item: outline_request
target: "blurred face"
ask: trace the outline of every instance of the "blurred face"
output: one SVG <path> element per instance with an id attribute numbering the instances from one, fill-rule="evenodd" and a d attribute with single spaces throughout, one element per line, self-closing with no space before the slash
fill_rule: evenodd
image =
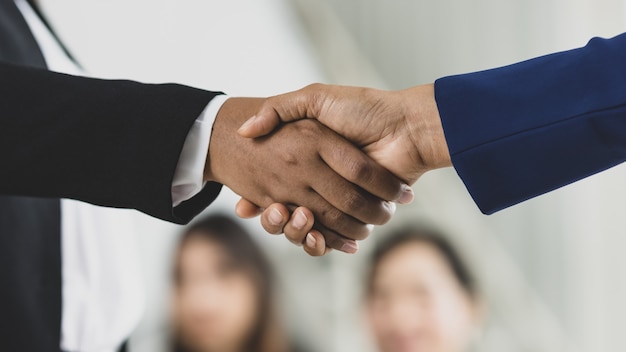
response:
<path id="1" fill-rule="evenodd" d="M 219 244 L 197 236 L 191 236 L 181 248 L 179 259 L 180 280 L 174 291 L 174 314 L 175 326 L 183 342 L 194 350 L 212 352 L 233 352 L 241 350 L 255 325 L 258 313 L 257 289 L 250 275 L 237 266 L 227 255 Z"/>
<path id="2" fill-rule="evenodd" d="M 381 352 L 460 352 L 467 348 L 475 326 L 476 314 L 474 305 L 455 279 L 451 270 L 438 250 L 429 244 L 418 242 L 403 244 L 390 252 L 380 261 L 373 280 L 373 287 L 367 303 L 369 320 Z"/>

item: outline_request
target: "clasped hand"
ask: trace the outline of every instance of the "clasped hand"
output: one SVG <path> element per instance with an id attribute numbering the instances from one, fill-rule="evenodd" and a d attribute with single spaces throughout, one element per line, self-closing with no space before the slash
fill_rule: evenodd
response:
<path id="1" fill-rule="evenodd" d="M 261 216 L 261 224 L 270 233 L 284 233 L 291 242 L 302 246 L 307 253 L 314 256 L 322 255 L 332 248 L 351 253 L 357 252 L 357 240 L 366 239 L 373 226 L 386 223 L 395 211 L 395 203 L 409 203 L 414 198 L 410 186 L 425 172 L 431 169 L 451 165 L 434 98 L 432 85 L 421 86 L 402 91 L 391 92 L 364 88 L 333 86 L 316 84 L 294 92 L 266 99 L 232 98 L 225 103 L 217 117 L 210 143 L 205 179 L 225 184 L 242 197 L 236 208 L 237 215 L 244 217 Z"/>

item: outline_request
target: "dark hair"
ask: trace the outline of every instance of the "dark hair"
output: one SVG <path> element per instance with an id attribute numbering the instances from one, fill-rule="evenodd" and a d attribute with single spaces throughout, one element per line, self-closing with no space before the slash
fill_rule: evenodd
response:
<path id="1" fill-rule="evenodd" d="M 229 258 L 243 271 L 249 273 L 257 288 L 258 304 L 259 309 L 258 320 L 244 347 L 246 352 L 279 352 L 284 350 L 285 337 L 277 322 L 278 319 L 273 302 L 274 298 L 274 277 L 271 266 L 264 254 L 259 247 L 252 239 L 249 233 L 236 221 L 230 217 L 222 215 L 210 215 L 194 223 L 186 229 L 181 238 L 176 257 L 176 263 L 174 271 L 174 283 L 180 282 L 180 269 L 178 265 L 181 250 L 189 239 L 200 238 L 215 242 L 221 246 Z M 185 347 L 176 331 L 174 331 L 173 346 L 173 352 L 187 352 L 190 350 Z"/>
<path id="2" fill-rule="evenodd" d="M 428 244 L 435 248 L 448 265 L 457 281 L 470 298 L 474 299 L 478 299 L 478 289 L 477 284 L 470 270 L 450 241 L 440 232 L 434 229 L 423 226 L 410 226 L 383 235 L 384 239 L 378 244 L 371 255 L 367 290 L 371 293 L 374 278 L 378 267 L 383 258 L 384 258 L 396 249 L 406 244 L 416 242 Z"/>

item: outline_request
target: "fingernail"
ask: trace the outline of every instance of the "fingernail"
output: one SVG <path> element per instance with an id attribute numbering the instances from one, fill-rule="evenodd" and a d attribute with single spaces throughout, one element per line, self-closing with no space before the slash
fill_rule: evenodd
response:
<path id="1" fill-rule="evenodd" d="M 315 248 L 317 240 L 314 237 L 311 233 L 308 233 L 306 237 L 306 245 L 311 248 Z"/>
<path id="2" fill-rule="evenodd" d="M 402 187 L 402 193 L 400 197 L 397 201 L 397 203 L 402 204 L 410 204 L 414 199 L 414 193 L 412 189 L 409 185 L 404 184 Z"/>
<path id="3" fill-rule="evenodd" d="M 246 130 L 246 129 L 252 125 L 257 118 L 257 117 L 258 116 L 254 115 L 245 122 L 238 130 L 238 132 L 242 132 Z"/>
<path id="4" fill-rule="evenodd" d="M 297 211 L 293 221 L 293 225 L 295 229 L 301 230 L 307 223 L 307 218 L 301 211 Z"/>
<path id="5" fill-rule="evenodd" d="M 396 203 L 392 202 L 389 202 L 385 201 L 384 203 L 388 208 L 391 213 L 391 214 L 395 214 L 397 207 Z"/>
<path id="6" fill-rule="evenodd" d="M 358 245 L 358 243 L 354 241 L 350 241 L 343 244 L 341 248 L 341 251 L 349 254 L 353 254 L 357 252 L 359 248 Z"/>
<path id="7" fill-rule="evenodd" d="M 282 214 L 276 208 L 275 210 L 273 207 L 268 216 L 268 219 L 271 225 L 278 226 L 282 224 L 283 218 Z"/>

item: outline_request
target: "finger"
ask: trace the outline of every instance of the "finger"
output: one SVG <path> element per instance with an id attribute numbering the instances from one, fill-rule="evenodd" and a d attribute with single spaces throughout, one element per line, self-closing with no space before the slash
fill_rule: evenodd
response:
<path id="1" fill-rule="evenodd" d="M 280 118 L 276 111 L 268 107 L 259 111 L 242 125 L 237 131 L 242 137 L 253 138 L 263 136 L 273 131 L 280 122 Z"/>
<path id="2" fill-rule="evenodd" d="M 253 203 L 242 197 L 237 203 L 235 208 L 235 212 L 238 217 L 245 219 L 252 218 L 257 216 L 262 213 L 262 209 Z"/>
<path id="3" fill-rule="evenodd" d="M 352 254 L 356 253 L 359 249 L 358 242 L 354 240 L 346 238 L 333 231 L 326 228 L 322 225 L 316 224 L 319 232 L 323 235 L 326 246 L 329 248 L 335 249 L 345 253 Z"/>
<path id="4" fill-rule="evenodd" d="M 311 256 L 322 256 L 329 252 L 331 249 L 326 246 L 325 240 L 323 236 L 320 232 L 316 230 L 311 230 L 306 236 L 303 246 L 304 251 Z"/>
<path id="5" fill-rule="evenodd" d="M 307 208 L 303 207 L 299 207 L 292 212 L 290 220 L 287 223 L 283 228 L 285 236 L 293 243 L 303 243 L 308 233 L 312 230 L 314 223 L 314 216 L 312 212 Z"/>
<path id="6" fill-rule="evenodd" d="M 374 224 L 381 225 L 389 221 L 395 210 L 395 205 L 391 202 L 384 201 L 368 193 L 354 184 L 348 181 L 331 169 L 326 165 L 317 168 L 316 172 L 319 176 L 311 181 L 311 187 L 326 201 L 341 212 L 352 217 L 362 223 L 367 224 Z M 320 218 L 324 224 L 336 230 L 339 229 L 327 221 L 325 217 Z"/>
<path id="7" fill-rule="evenodd" d="M 313 189 L 312 188 L 306 198 L 307 200 L 307 208 L 312 210 L 315 220 L 315 228 L 319 228 L 322 224 L 326 228 L 335 232 L 346 238 L 356 240 L 362 240 L 368 237 L 371 232 L 372 228 L 368 225 L 343 212 L 335 207 Z M 303 195 L 300 199 L 306 199 Z"/>
<path id="8" fill-rule="evenodd" d="M 242 125 L 238 131 L 241 136 L 249 138 L 256 138 L 267 134 L 274 130 L 280 122 L 289 122 L 307 118 L 317 118 L 319 115 L 322 92 L 323 85 L 319 84 L 312 84 L 300 90 L 268 98 L 265 101 L 255 116 L 251 118 Z"/>
<path id="9" fill-rule="evenodd" d="M 268 233 L 273 234 L 278 234 L 282 233 L 285 225 L 288 221 L 290 217 L 290 213 L 288 208 L 284 205 L 279 203 L 274 203 L 267 207 L 263 212 L 261 216 L 261 223 L 263 227 Z"/>
<path id="10" fill-rule="evenodd" d="M 397 203 L 402 204 L 411 204 L 414 200 L 414 193 L 412 189 L 409 185 L 404 184 L 403 187 L 403 191 L 401 196 L 397 201 Z"/>
<path id="11" fill-rule="evenodd" d="M 320 155 L 325 162 L 336 172 L 345 179 L 360 187 L 371 194 L 383 200 L 392 201 L 404 200 L 409 195 L 413 195 L 412 188 L 399 179 L 386 169 L 374 161 L 364 153 L 353 145 L 338 135 L 337 134 L 332 143 L 320 143 Z"/>

